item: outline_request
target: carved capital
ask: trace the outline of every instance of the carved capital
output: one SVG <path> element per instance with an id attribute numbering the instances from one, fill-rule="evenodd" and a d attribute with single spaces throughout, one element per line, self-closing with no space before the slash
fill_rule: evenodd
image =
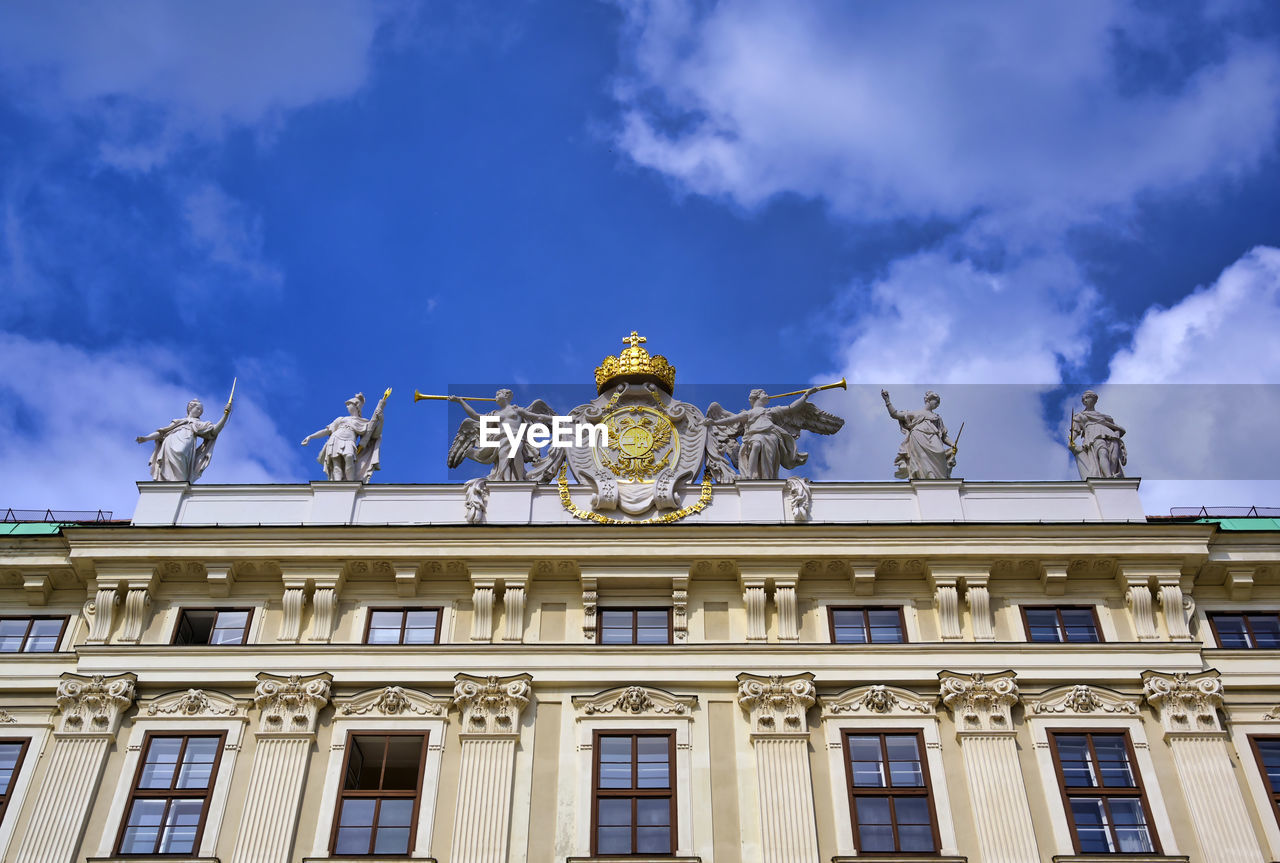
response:
<path id="1" fill-rule="evenodd" d="M 756 734 L 803 734 L 808 732 L 807 712 L 817 701 L 813 673 L 807 673 L 791 676 L 760 676 L 744 673 L 738 675 L 738 701 L 741 708 L 748 714 L 752 732 Z"/>
<path id="2" fill-rule="evenodd" d="M 989 675 L 982 673 L 967 675 L 944 671 L 939 673 L 942 703 L 951 711 L 959 733 L 1013 733 L 1011 709 L 1019 700 L 1019 691 L 1012 670 Z"/>
<path id="3" fill-rule="evenodd" d="M 504 677 L 493 675 L 482 677 L 458 673 L 455 677 L 453 705 L 462 715 L 462 734 L 515 735 L 519 733 L 521 711 L 528 705 L 532 695 L 530 674 L 522 674 Z"/>
<path id="4" fill-rule="evenodd" d="M 109 677 L 101 675 L 86 676 L 64 673 L 56 691 L 56 704 L 60 717 L 57 731 L 64 733 L 114 734 L 118 728 L 122 714 L 132 705 L 135 695 L 136 674 L 128 673 Z"/>
<path id="5" fill-rule="evenodd" d="M 1223 730 L 1218 712 L 1223 704 L 1223 686 L 1216 669 L 1194 674 L 1182 673 L 1166 674 L 1150 671 L 1143 672 L 1143 693 L 1147 702 L 1157 712 L 1166 732 L 1219 732 Z"/>
<path id="6" fill-rule="evenodd" d="M 286 678 L 264 673 L 257 675 L 259 681 L 254 694 L 254 704 L 262 713 L 260 721 L 260 731 L 264 733 L 314 733 L 318 713 L 329 701 L 332 676 L 326 673 L 307 676 L 291 675 Z"/>

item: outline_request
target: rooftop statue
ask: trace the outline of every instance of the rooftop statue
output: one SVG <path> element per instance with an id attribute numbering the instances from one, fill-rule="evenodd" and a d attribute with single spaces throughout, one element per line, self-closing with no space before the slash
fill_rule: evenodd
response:
<path id="1" fill-rule="evenodd" d="M 897 421 L 906 437 L 900 445 L 895 461 L 895 476 L 899 478 L 922 479 L 949 479 L 956 462 L 956 441 L 949 438 L 945 425 L 936 410 L 941 400 L 937 392 L 929 391 L 924 396 L 924 410 L 896 410 L 892 404 L 888 390 L 882 390 L 881 394 L 890 416 Z"/>
<path id="2" fill-rule="evenodd" d="M 753 389 L 749 395 L 750 408 L 736 414 L 728 412 L 717 403 L 712 403 L 706 415 L 716 450 L 736 467 L 744 479 L 778 479 L 780 468 L 792 469 L 804 464 L 809 454 L 798 450 L 797 442 L 802 430 L 828 435 L 840 431 L 845 421 L 841 418 L 821 410 L 807 400 L 812 394 L 829 387 L 814 387 L 802 391 L 799 398 L 788 405 L 769 407 L 771 397 L 762 389 Z M 712 473 L 721 473 L 721 468 L 711 467 Z"/>
<path id="3" fill-rule="evenodd" d="M 493 467 L 486 478 L 490 481 L 523 481 L 546 482 L 553 478 L 563 461 L 562 451 L 552 448 L 545 458 L 539 449 L 522 438 L 516 447 L 510 441 L 516 438 L 521 423 L 539 423 L 550 426 L 556 413 L 543 400 L 537 399 L 526 408 L 513 403 L 512 389 L 498 389 L 493 399 L 465 398 L 450 394 L 447 399 L 460 405 L 468 416 L 461 424 L 449 448 L 447 463 L 449 468 L 457 468 L 465 458 Z M 468 401 L 495 401 L 499 406 L 483 416 L 495 416 L 500 424 L 498 445 L 480 446 L 480 421 L 482 416 Z"/>
<path id="4" fill-rule="evenodd" d="M 1082 395 L 1083 411 L 1073 413 L 1069 432 L 1068 447 L 1075 456 L 1078 470 L 1082 479 L 1124 477 L 1123 467 L 1127 462 L 1127 453 L 1123 438 L 1126 430 L 1114 422 L 1111 416 L 1095 410 L 1099 394 L 1089 389 Z"/>
<path id="5" fill-rule="evenodd" d="M 304 447 L 313 439 L 329 436 L 317 459 L 322 466 L 328 480 L 368 482 L 374 470 L 380 469 L 380 442 L 382 430 L 384 406 L 391 392 L 389 387 L 378 403 L 371 417 L 365 419 L 361 413 L 366 400 L 362 392 L 345 401 L 349 415 L 338 417 L 327 426 L 304 438 L 301 443 Z"/>
<path id="6" fill-rule="evenodd" d="M 155 446 L 149 461 L 149 468 L 152 480 L 167 482 L 195 482 L 200 478 L 210 463 L 215 442 L 231 414 L 235 382 L 222 416 L 216 423 L 201 420 L 203 405 L 199 399 L 193 398 L 187 403 L 187 416 L 174 420 L 167 426 L 147 435 L 136 437 L 138 444 L 154 440 Z"/>

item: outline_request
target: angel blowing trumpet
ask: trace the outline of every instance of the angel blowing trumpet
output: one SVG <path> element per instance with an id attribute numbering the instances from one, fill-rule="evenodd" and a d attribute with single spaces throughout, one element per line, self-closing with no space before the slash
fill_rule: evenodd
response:
<path id="1" fill-rule="evenodd" d="M 717 403 L 712 403 L 707 410 L 707 422 L 720 454 L 719 465 L 707 465 L 719 482 L 726 481 L 728 472 L 725 459 L 734 464 L 743 479 L 777 479 L 781 468 L 792 469 L 806 463 L 808 454 L 797 449 L 797 442 L 802 430 L 831 436 L 844 426 L 844 419 L 816 407 L 808 401 L 809 397 L 820 390 L 844 385 L 842 380 L 839 384 L 810 388 L 801 392 L 801 396 L 789 405 L 769 407 L 770 396 L 762 389 L 753 389 L 749 395 L 750 408 L 736 414 L 728 412 Z"/>

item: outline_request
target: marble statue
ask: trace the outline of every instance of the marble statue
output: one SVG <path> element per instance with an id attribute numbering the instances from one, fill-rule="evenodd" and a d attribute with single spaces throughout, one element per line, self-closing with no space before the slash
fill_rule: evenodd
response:
<path id="1" fill-rule="evenodd" d="M 717 403 L 711 404 L 705 416 L 717 451 L 734 464 L 744 479 L 777 479 L 781 468 L 792 469 L 806 463 L 808 454 L 797 449 L 797 442 L 802 430 L 828 435 L 836 433 L 845 424 L 843 419 L 819 409 L 807 400 L 819 388 L 808 388 L 790 405 L 769 407 L 770 396 L 761 389 L 753 389 L 749 395 L 750 408 L 736 414 L 728 412 Z"/>
<path id="2" fill-rule="evenodd" d="M 1075 412 L 1072 416 L 1068 442 L 1069 448 L 1075 456 L 1078 470 L 1082 479 L 1124 477 L 1123 467 L 1127 462 L 1127 453 L 1123 437 L 1126 430 L 1114 422 L 1111 416 L 1095 410 L 1099 394 L 1089 389 L 1082 395 L 1083 411 Z"/>
<path id="3" fill-rule="evenodd" d="M 489 496 L 486 478 L 474 478 L 464 483 L 464 504 L 466 521 L 471 524 L 482 524 L 485 520 Z"/>
<path id="4" fill-rule="evenodd" d="M 328 435 L 327 440 L 317 458 L 329 480 L 368 482 L 374 470 L 380 469 L 380 447 L 384 406 L 391 392 L 388 387 L 370 418 L 364 418 L 361 413 L 366 400 L 363 393 L 358 393 L 345 402 L 349 415 L 338 417 L 327 426 L 307 436 L 301 443 L 305 447 L 310 441 Z"/>
<path id="5" fill-rule="evenodd" d="M 210 463 L 215 442 L 231 414 L 234 389 L 233 383 L 232 394 L 224 408 L 222 417 L 215 423 L 201 420 L 203 405 L 199 399 L 193 398 L 187 403 L 187 416 L 174 420 L 167 426 L 147 435 L 135 437 L 138 444 L 154 440 L 155 446 L 148 464 L 153 481 L 176 482 L 194 482 L 199 479 Z"/>
<path id="6" fill-rule="evenodd" d="M 791 476 L 786 479 L 784 491 L 792 521 L 798 523 L 803 523 L 809 521 L 811 516 L 812 494 L 810 482 L 807 478 L 798 476 Z"/>
<path id="7" fill-rule="evenodd" d="M 467 414 L 451 444 L 447 459 L 448 468 L 457 468 L 465 458 L 492 466 L 487 477 L 488 481 L 549 481 L 559 469 L 564 457 L 562 449 L 551 448 L 545 457 L 525 438 L 514 448 L 507 433 L 516 436 L 522 423 L 539 423 L 551 427 L 555 413 L 542 399 L 537 399 L 527 408 L 514 404 L 512 390 L 504 388 L 494 393 L 498 408 L 482 416 L 495 416 L 500 426 L 497 445 L 480 446 L 480 422 L 482 415 L 462 397 L 450 395 L 447 400 L 459 404 Z"/>
<path id="8" fill-rule="evenodd" d="M 941 400 L 937 392 L 927 391 L 924 398 L 924 410 L 896 410 L 890 400 L 890 393 L 882 389 L 881 394 L 890 416 L 898 422 L 905 436 L 895 460 L 896 478 L 925 479 L 949 479 L 956 462 L 956 444 L 948 435 L 945 425 L 936 410 Z"/>

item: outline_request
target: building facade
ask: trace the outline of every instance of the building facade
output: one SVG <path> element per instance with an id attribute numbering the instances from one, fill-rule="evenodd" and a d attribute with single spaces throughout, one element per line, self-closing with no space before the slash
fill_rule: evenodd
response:
<path id="1" fill-rule="evenodd" d="M 0 854 L 3 863 L 150 860 L 286 863 L 377 859 L 478 863 L 536 863 L 606 859 L 762 863 L 874 860 L 1015 863 L 1106 860 L 1264 863 L 1280 856 L 1280 531 L 1272 521 L 1146 520 L 1132 479 L 1067 483 L 812 483 L 800 503 L 784 481 L 740 481 L 677 524 L 612 525 L 583 522 L 568 504 L 590 508 L 585 492 L 519 482 L 489 483 L 483 523 L 469 523 L 465 488 L 325 482 L 265 487 L 145 483 L 131 523 L 14 525 L 0 540 Z"/>

